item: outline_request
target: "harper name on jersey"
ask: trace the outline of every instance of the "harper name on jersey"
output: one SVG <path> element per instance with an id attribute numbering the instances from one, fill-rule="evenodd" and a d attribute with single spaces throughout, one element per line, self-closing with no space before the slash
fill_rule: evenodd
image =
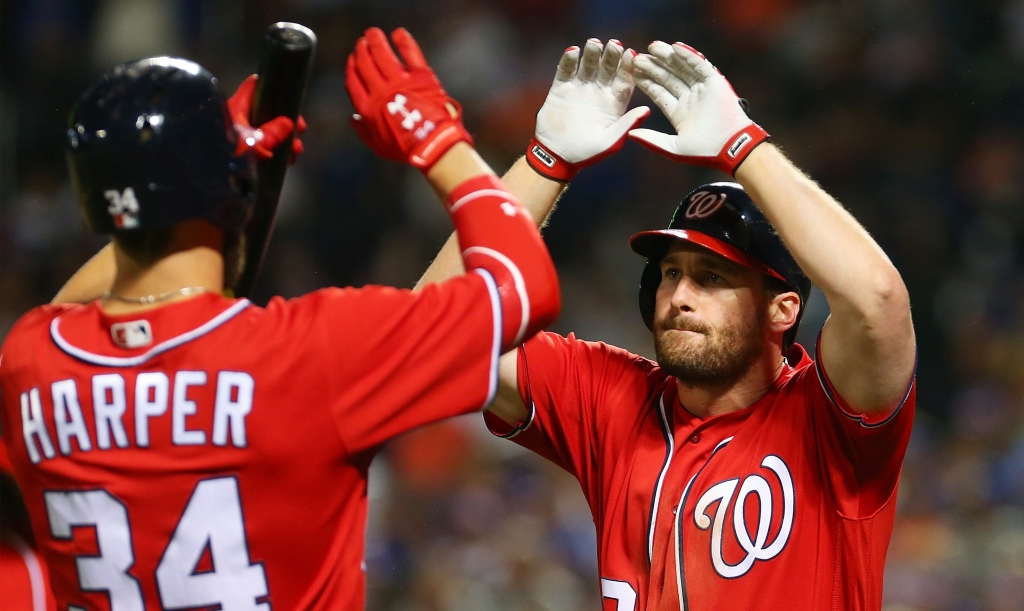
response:
<path id="1" fill-rule="evenodd" d="M 498 349 L 494 310 L 479 307 L 491 294 L 485 278 L 472 274 L 416 293 L 380 287 L 321 290 L 293 300 L 273 299 L 266 308 L 208 293 L 132 315 L 109 315 L 96 304 L 40 307 L 23 316 L 7 336 L 0 355 L 0 429 L 28 510 L 39 551 L 49 569 L 58 608 L 121 611 L 198 608 L 268 611 L 272 609 L 359 610 L 364 606 L 363 552 L 367 468 L 381 442 L 423 424 L 482 408 L 495 380 Z"/>
<path id="2" fill-rule="evenodd" d="M 170 440 L 174 446 L 205 445 L 246 447 L 245 419 L 252 409 L 255 381 L 249 373 L 237 371 L 220 371 L 210 376 L 204 371 L 187 370 L 166 373 L 161 371 L 142 372 L 135 376 L 134 385 L 126 384 L 125 376 L 119 373 L 105 373 L 91 376 L 91 388 L 82 390 L 90 393 L 93 408 L 87 415 L 82 411 L 77 381 L 71 378 L 52 382 L 45 397 L 38 386 L 20 394 L 23 438 L 32 464 L 56 457 L 54 438 L 61 454 L 66 457 L 74 451 L 108 450 L 114 447 L 125 448 L 132 444 L 139 448 L 149 448 L 152 419 L 169 420 Z M 212 378 L 215 385 L 215 400 L 208 411 L 213 413 L 212 425 L 209 430 L 193 429 L 188 418 L 196 415 L 201 408 L 188 394 L 193 387 L 206 387 Z M 124 418 L 129 405 L 133 406 L 134 435 L 127 434 Z M 44 409 L 52 409 L 53 431 L 49 429 L 43 414 Z M 95 431 L 95 445 L 88 431 Z"/>

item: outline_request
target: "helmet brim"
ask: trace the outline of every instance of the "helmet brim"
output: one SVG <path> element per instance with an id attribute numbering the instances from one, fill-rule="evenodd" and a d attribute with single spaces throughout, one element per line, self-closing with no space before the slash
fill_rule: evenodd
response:
<path id="1" fill-rule="evenodd" d="M 775 278 L 785 283 L 787 282 L 780 274 L 763 263 L 724 241 L 701 232 L 688 229 L 666 229 L 645 231 L 634 234 L 628 242 L 633 251 L 647 258 L 652 262 L 657 263 L 667 252 L 675 240 L 681 240 L 694 244 L 735 263 Z"/>

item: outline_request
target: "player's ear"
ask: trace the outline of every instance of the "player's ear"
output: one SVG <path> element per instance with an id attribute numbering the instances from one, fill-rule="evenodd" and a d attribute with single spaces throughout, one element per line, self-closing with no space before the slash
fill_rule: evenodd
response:
<path id="1" fill-rule="evenodd" d="M 788 291 L 783 292 L 771 297 L 768 307 L 767 323 L 770 331 L 784 333 L 794 326 L 798 319 L 801 306 L 799 295 L 795 292 Z"/>

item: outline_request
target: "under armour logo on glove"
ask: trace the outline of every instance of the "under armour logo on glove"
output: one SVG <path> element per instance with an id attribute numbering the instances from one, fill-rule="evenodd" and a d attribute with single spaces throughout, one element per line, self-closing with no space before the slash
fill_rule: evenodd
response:
<path id="1" fill-rule="evenodd" d="M 410 112 L 406 107 L 407 97 L 401 94 L 396 94 L 394 100 L 387 104 L 387 110 L 391 115 L 400 114 L 404 117 L 401 123 L 402 127 L 408 130 L 412 130 L 418 122 L 422 120 L 422 115 L 419 111 L 414 109 Z"/>
<path id="2" fill-rule="evenodd" d="M 473 142 L 461 122 L 461 111 L 457 103 L 447 96 L 415 41 L 406 30 L 399 28 L 391 36 L 402 58 L 396 56 L 382 30 L 371 27 L 358 42 L 354 53 L 349 56 L 346 74 L 346 85 L 356 111 L 350 122 L 362 140 L 379 155 L 385 158 L 408 163 L 424 171 L 433 166 L 442 155 L 458 142 Z"/>

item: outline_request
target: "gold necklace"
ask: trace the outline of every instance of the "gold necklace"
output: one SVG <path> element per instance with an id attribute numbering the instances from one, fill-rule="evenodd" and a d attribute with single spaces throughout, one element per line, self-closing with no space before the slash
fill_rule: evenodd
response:
<path id="1" fill-rule="evenodd" d="M 186 296 L 203 293 L 207 290 L 205 287 L 187 287 L 156 295 L 150 295 L 139 297 L 127 297 L 108 291 L 104 294 L 103 298 L 130 304 L 146 305 L 161 302 L 174 297 L 181 296 Z"/>

